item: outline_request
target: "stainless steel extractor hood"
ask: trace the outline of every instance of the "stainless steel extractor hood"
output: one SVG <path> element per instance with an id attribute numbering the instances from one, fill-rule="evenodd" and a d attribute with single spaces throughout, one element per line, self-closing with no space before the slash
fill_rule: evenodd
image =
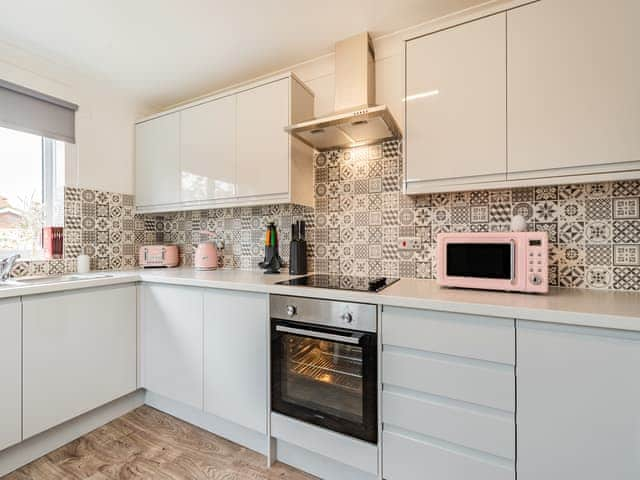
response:
<path id="1" fill-rule="evenodd" d="M 375 71 L 373 46 L 369 34 L 365 32 L 337 43 L 335 51 L 335 114 L 291 125 L 285 128 L 290 134 L 319 151 L 342 147 L 349 147 L 370 144 L 401 137 L 401 133 L 393 116 L 385 105 L 375 105 Z"/>

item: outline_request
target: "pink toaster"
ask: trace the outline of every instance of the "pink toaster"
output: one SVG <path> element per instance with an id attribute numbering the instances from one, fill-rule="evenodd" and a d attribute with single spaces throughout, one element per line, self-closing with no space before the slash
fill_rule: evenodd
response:
<path id="1" fill-rule="evenodd" d="M 153 267 L 176 267 L 179 263 L 179 253 L 177 245 L 150 245 L 148 246 L 141 246 L 139 250 L 139 265 L 144 268 Z"/>

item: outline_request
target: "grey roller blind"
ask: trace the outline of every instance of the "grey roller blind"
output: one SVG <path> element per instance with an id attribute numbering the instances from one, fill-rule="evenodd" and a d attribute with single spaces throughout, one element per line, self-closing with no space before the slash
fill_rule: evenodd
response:
<path id="1" fill-rule="evenodd" d="M 75 111 L 79 108 L 74 104 L 70 103 L 0 79 L 0 126 L 35 134 L 75 144 Z"/>

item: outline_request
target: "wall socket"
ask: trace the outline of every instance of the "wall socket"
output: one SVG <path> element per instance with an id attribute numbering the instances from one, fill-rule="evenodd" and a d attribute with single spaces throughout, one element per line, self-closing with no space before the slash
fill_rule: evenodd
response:
<path id="1" fill-rule="evenodd" d="M 423 239 L 420 237 L 398 237 L 398 251 L 420 251 L 423 247 Z"/>

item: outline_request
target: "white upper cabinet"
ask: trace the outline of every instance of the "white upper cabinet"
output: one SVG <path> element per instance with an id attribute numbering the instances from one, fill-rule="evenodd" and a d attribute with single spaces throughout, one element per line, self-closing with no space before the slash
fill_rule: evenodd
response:
<path id="1" fill-rule="evenodd" d="M 136 196 L 138 211 L 142 213 L 221 207 L 284 203 L 313 205 L 313 188 L 312 149 L 290 137 L 284 130 L 289 124 L 313 118 L 314 95 L 293 74 L 284 74 L 203 99 L 137 123 L 136 170 Z"/>
<path id="2" fill-rule="evenodd" d="M 232 95 L 186 109 L 181 112 L 180 170 L 181 176 L 181 200 L 186 202 L 191 201 L 203 201 L 234 196 L 236 180 L 236 97 Z"/>
<path id="3" fill-rule="evenodd" d="M 640 3 L 636 0 L 620 0 L 610 3 L 593 0 L 543 0 L 507 12 L 508 76 L 508 153 L 510 178 L 528 178 L 608 172 L 640 168 L 640 46 Z"/>
<path id="4" fill-rule="evenodd" d="M 434 184 L 453 187 L 457 185 L 487 181 L 506 180 L 506 90 L 505 67 L 506 46 L 505 33 L 505 14 L 501 13 L 408 41 L 406 45 L 406 122 L 407 192 L 414 193 L 430 189 Z"/>
<path id="5" fill-rule="evenodd" d="M 483 17 L 476 20 L 463 16 L 426 27 L 421 37 L 407 39 L 405 43 L 406 63 L 405 115 L 406 192 L 412 194 L 447 191 L 640 178 L 640 28 L 640 1 L 620 0 L 610 5 L 597 0 L 541 0 L 500 12 L 501 6 L 488 5 Z"/>
<path id="6" fill-rule="evenodd" d="M 283 129 L 290 123 L 289 114 L 289 82 L 285 79 L 240 93 L 237 97 L 237 179 L 239 196 L 250 196 L 280 194 L 286 194 L 289 189 L 289 136 Z"/>
<path id="7" fill-rule="evenodd" d="M 19 299 L 12 299 L 8 300 L 0 300 L 0 405 L 0 451 L 22 440 L 22 417 L 21 413 L 22 397 L 22 387 L 21 383 L 22 375 L 21 361 L 22 357 L 21 351 L 22 339 L 21 305 Z"/>
<path id="8" fill-rule="evenodd" d="M 179 113 L 171 113 L 136 125 L 136 201 L 138 206 L 165 205 L 175 203 L 180 200 L 179 183 L 180 159 L 180 118 Z"/>
<path id="9" fill-rule="evenodd" d="M 526 176 L 549 176 L 606 172 L 640 167 L 629 162 L 640 162 L 640 5 L 637 0 L 618 0 L 612 4 L 595 0 L 545 0 L 507 12 L 509 143 L 509 176 L 515 178 L 526 172 Z"/>

